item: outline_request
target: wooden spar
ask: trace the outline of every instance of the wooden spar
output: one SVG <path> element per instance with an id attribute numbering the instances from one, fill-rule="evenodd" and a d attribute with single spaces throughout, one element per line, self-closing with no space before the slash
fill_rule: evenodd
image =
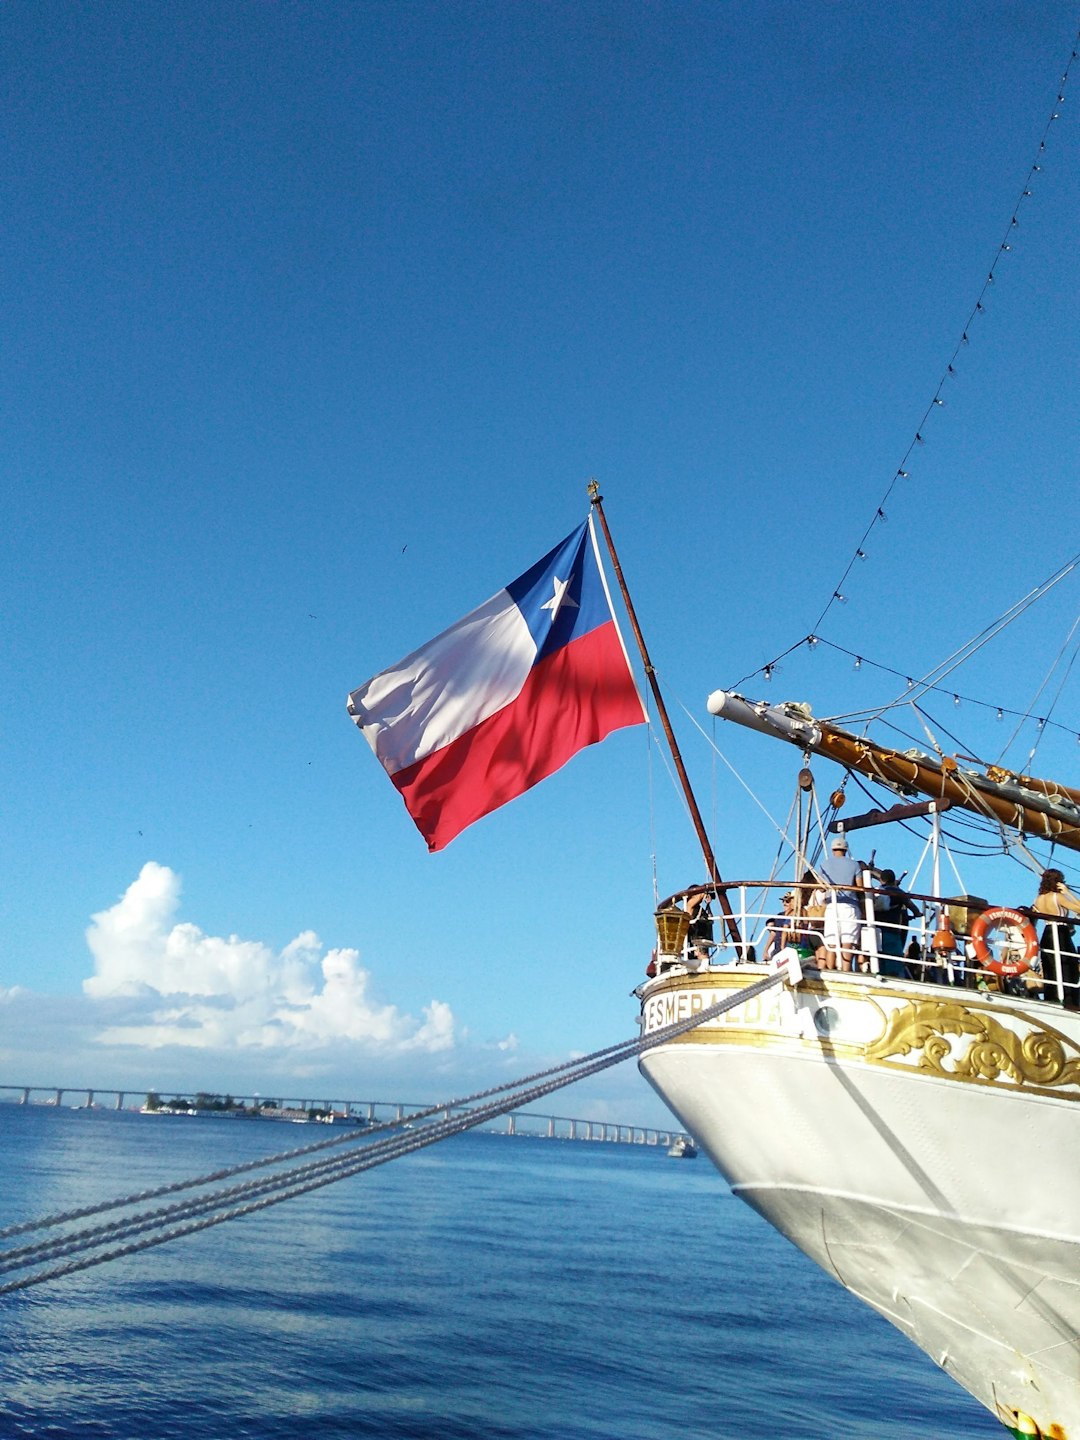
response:
<path id="1" fill-rule="evenodd" d="M 1080 790 L 1053 782 L 1030 776 L 1012 772 L 995 765 L 988 765 L 986 769 L 987 777 L 995 783 L 1013 784 L 1036 792 L 1051 800 L 1060 796 L 1080 806 Z"/>
<path id="2" fill-rule="evenodd" d="M 829 827 L 830 831 L 846 834 L 859 829 L 890 823 L 905 819 L 922 817 L 934 813 L 943 813 L 951 809 L 951 802 L 946 800 L 930 800 L 911 804 L 896 804 L 885 810 L 871 811 L 858 816 L 849 816 L 840 820 L 834 820 Z"/>
<path id="3" fill-rule="evenodd" d="M 1049 796 L 1041 801 L 1033 797 L 1028 801 L 1017 794 L 1003 793 L 1000 782 L 961 772 L 956 761 L 944 756 L 940 762 L 918 759 L 831 728 L 819 722 L 821 737 L 816 751 L 861 774 L 902 790 L 913 790 L 995 820 L 1013 830 L 1052 841 L 1074 850 L 1080 850 L 1080 825 L 1052 811 Z"/>
<path id="4" fill-rule="evenodd" d="M 667 711 L 613 542 L 603 509 L 603 498 L 599 492 L 599 483 L 593 479 L 588 486 L 590 501 L 598 516 L 622 597 L 640 653 L 645 672 L 701 848 L 710 880 L 715 888 L 723 884 L 709 838 L 669 719 Z M 716 892 L 730 940 L 737 946 L 742 947 L 741 933 L 725 892 L 718 888 Z"/>
<path id="5" fill-rule="evenodd" d="M 1080 818 L 1069 791 L 1046 781 L 1029 781 L 989 766 L 986 775 L 962 768 L 957 758 L 945 756 L 939 758 L 895 750 L 812 718 L 803 707 L 762 705 L 738 695 L 716 690 L 708 701 L 709 712 L 796 745 L 802 750 L 825 756 L 902 794 L 920 793 L 995 821 L 1012 830 L 1080 851 Z"/>

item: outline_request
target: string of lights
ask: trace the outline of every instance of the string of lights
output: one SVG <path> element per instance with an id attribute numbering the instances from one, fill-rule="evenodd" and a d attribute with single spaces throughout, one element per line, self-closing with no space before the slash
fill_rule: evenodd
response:
<path id="1" fill-rule="evenodd" d="M 1033 719 L 1039 730 L 1050 728 L 1072 736 L 1080 743 L 1080 732 L 1047 717 L 1033 717 L 1026 711 L 1021 711 L 918 679 L 894 667 L 851 650 L 819 635 L 807 635 L 790 647 L 774 660 L 744 678 L 739 684 L 759 674 L 767 681 L 771 681 L 779 666 L 780 661 L 797 650 L 804 647 L 812 651 L 819 645 L 850 658 L 856 671 L 864 667 L 885 673 L 902 680 L 909 691 L 918 690 L 919 694 L 936 693 L 950 700 L 955 707 L 967 704 L 992 712 L 999 721 L 1007 716 L 1020 719 Z M 828 717 L 833 720 L 850 720 L 869 712 L 859 712 Z M 876 706 L 872 713 L 877 715 L 880 709 Z"/>
<path id="2" fill-rule="evenodd" d="M 997 268 L 1003 256 L 1011 250 L 1023 203 L 1032 196 L 1035 178 L 1041 171 L 1051 127 L 1059 118 L 1072 65 L 1077 59 L 1080 36 L 1078 32 L 1067 64 L 1059 79 L 1055 101 L 1042 133 L 1035 158 L 1032 162 L 988 272 L 958 340 L 910 441 L 854 551 L 824 607 L 812 626 L 812 632 L 817 630 L 834 605 L 846 602 L 843 588 L 857 562 L 868 557 L 864 547 L 871 535 L 887 518 L 885 507 L 899 482 L 909 479 L 911 458 L 925 442 L 925 434 L 935 412 L 945 405 L 944 391 L 957 374 L 956 367 L 962 350 L 969 344 L 972 327 L 985 310 L 986 295 L 995 282 Z"/>
<path id="3" fill-rule="evenodd" d="M 905 450 L 827 601 L 811 627 L 811 634 L 765 665 L 745 676 L 731 688 L 735 689 L 754 675 L 762 673 L 767 680 L 779 660 L 802 644 L 816 643 L 816 632 L 835 605 L 847 602 L 844 588 L 856 564 L 868 558 L 867 544 L 875 530 L 887 521 L 886 507 L 899 484 L 911 478 L 912 458 L 924 444 L 935 413 L 946 404 L 945 392 L 956 375 L 960 355 L 970 341 L 973 328 L 985 310 L 987 294 L 994 284 L 1001 258 L 1012 250 L 1024 204 L 1032 196 L 1036 178 L 1041 173 L 1051 127 L 1060 117 L 1070 73 L 1079 53 L 1080 35 L 1078 31 L 1067 63 L 1058 82 L 1055 100 L 1040 138 L 1035 158 L 1030 165 L 1019 195 L 1011 211 L 1008 223 L 970 313 L 926 407 Z"/>

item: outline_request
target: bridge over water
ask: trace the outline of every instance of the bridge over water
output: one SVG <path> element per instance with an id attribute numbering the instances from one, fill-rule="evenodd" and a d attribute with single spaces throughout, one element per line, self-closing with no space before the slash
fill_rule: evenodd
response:
<path id="1" fill-rule="evenodd" d="M 430 1110 L 430 1106 L 416 1102 L 298 1097 L 281 1093 L 273 1099 L 258 1095 L 224 1097 L 233 1103 L 231 1108 L 223 1108 L 221 1096 L 198 1092 L 123 1090 L 77 1086 L 28 1086 L 0 1085 L 0 1103 L 80 1108 L 142 1109 L 152 1094 L 161 1114 L 182 1107 L 201 1115 L 233 1119 L 276 1121 L 307 1121 L 312 1111 L 331 1116 L 332 1123 L 409 1124 L 409 1116 Z M 664 1129 L 586 1118 L 541 1114 L 527 1109 L 508 1113 L 497 1133 L 599 1142 L 668 1146 L 683 1133 L 676 1129 Z M 449 1107 L 441 1112 L 444 1118 L 467 1112 L 468 1107 Z M 209 1100 L 216 1102 L 201 1109 L 196 1102 Z M 493 1133 L 495 1125 L 481 1127 Z"/>

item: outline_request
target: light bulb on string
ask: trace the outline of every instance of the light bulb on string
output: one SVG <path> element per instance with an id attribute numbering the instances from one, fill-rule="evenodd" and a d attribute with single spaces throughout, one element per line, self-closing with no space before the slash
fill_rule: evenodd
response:
<path id="1" fill-rule="evenodd" d="M 959 707 L 961 703 L 960 695 L 954 694 L 953 698 L 953 702 L 955 707 Z"/>
<path id="2" fill-rule="evenodd" d="M 856 552 L 856 558 L 862 560 L 866 560 L 867 556 L 865 551 L 860 548 Z"/>
<path id="3" fill-rule="evenodd" d="M 1003 720 L 1003 710 L 999 707 L 996 713 L 996 718 L 999 722 Z"/>
<path id="4" fill-rule="evenodd" d="M 771 682 L 773 674 L 773 667 L 771 664 L 765 666 L 763 672 L 763 679 L 767 682 Z"/>
<path id="5" fill-rule="evenodd" d="M 806 641 L 808 648 L 813 649 L 818 645 L 818 637 L 815 635 L 809 635 Z"/>
<path id="6" fill-rule="evenodd" d="M 862 665 L 862 658 L 856 655 L 853 668 L 857 671 L 861 669 Z"/>

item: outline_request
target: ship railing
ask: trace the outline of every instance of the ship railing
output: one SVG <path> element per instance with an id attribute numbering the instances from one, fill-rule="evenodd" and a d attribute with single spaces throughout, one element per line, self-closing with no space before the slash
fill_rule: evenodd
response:
<path id="1" fill-rule="evenodd" d="M 860 922 L 853 949 L 853 973 L 1024 996 L 1080 1007 L 1080 985 L 1071 951 L 1061 951 L 1062 926 L 1053 927 L 1039 955 L 1025 961 L 1026 938 L 1003 925 L 994 939 L 995 969 L 979 964 L 971 936 L 973 924 L 992 903 L 974 896 L 940 896 L 904 891 L 902 895 L 918 912 L 900 923 L 884 921 L 881 912 L 898 904 L 897 890 L 874 886 L 868 874 L 861 885 L 841 894 L 854 899 Z M 658 944 L 650 970 L 653 974 L 676 968 L 692 971 L 744 964 L 770 964 L 781 945 L 769 939 L 781 925 L 806 967 L 822 969 L 824 911 L 839 893 L 813 884 L 770 881 L 733 881 L 717 887 L 698 885 L 669 898 L 657 910 Z M 684 907 L 689 898 L 703 894 L 716 901 L 723 892 L 741 940 L 736 943 L 714 915 L 710 935 L 708 924 L 694 923 Z M 781 897 L 790 892 L 797 897 L 791 911 L 784 913 Z"/>

